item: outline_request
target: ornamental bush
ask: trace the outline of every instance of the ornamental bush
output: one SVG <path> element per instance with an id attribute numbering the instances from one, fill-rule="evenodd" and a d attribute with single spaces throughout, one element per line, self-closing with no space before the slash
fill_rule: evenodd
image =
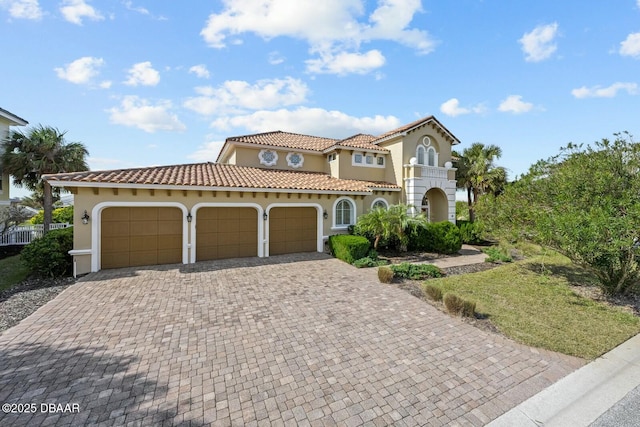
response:
<path id="1" fill-rule="evenodd" d="M 73 224 L 74 220 L 74 206 L 67 206 L 65 207 L 57 208 L 52 211 L 52 223 L 66 223 Z M 44 224 L 44 211 L 41 210 L 34 216 L 28 221 L 32 224 Z"/>
<path id="2" fill-rule="evenodd" d="M 475 244 L 483 242 L 483 227 L 481 223 L 476 220 L 475 222 L 463 221 L 457 221 L 457 225 L 460 231 L 462 243 L 467 244 Z"/>
<path id="3" fill-rule="evenodd" d="M 424 294 L 430 299 L 434 301 L 442 301 L 443 297 L 443 294 L 442 289 L 437 286 L 430 284 L 426 284 L 423 288 Z"/>
<path id="4" fill-rule="evenodd" d="M 386 266 L 382 266 L 378 268 L 378 277 L 380 282 L 383 283 L 391 283 L 394 277 L 394 273 L 392 269 L 390 267 Z"/>
<path id="5" fill-rule="evenodd" d="M 367 256 L 370 248 L 370 243 L 368 239 L 362 236 L 348 235 L 334 235 L 329 237 L 329 247 L 332 255 L 337 258 L 342 260 L 352 265 L 355 261 Z"/>
<path id="6" fill-rule="evenodd" d="M 443 254 L 453 254 L 458 252 L 462 247 L 462 240 L 460 230 L 453 223 L 446 221 L 431 224 L 434 239 L 433 244 L 433 248 L 435 252 Z"/>
<path id="7" fill-rule="evenodd" d="M 32 274 L 39 276 L 54 277 L 61 277 L 71 275 L 73 270 L 73 264 L 72 257 L 68 253 L 73 247 L 73 228 L 69 227 L 63 229 L 53 230 L 49 231 L 44 237 L 36 239 L 29 244 L 25 246 L 21 253 L 21 260 L 30 270 Z"/>
<path id="8" fill-rule="evenodd" d="M 413 264 L 405 262 L 404 263 L 392 265 L 390 267 L 393 272 L 395 277 L 404 278 L 414 280 L 422 280 L 432 278 L 442 277 L 443 275 L 442 271 L 436 266 L 429 264 Z"/>

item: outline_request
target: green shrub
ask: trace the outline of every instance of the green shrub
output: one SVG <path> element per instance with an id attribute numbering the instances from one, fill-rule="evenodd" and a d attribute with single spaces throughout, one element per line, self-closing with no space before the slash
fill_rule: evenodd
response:
<path id="1" fill-rule="evenodd" d="M 457 221 L 457 225 L 460 230 L 461 237 L 462 243 L 469 244 L 473 244 L 480 243 L 484 240 L 483 237 L 483 228 L 482 224 L 477 221 L 472 223 L 468 221 Z"/>
<path id="2" fill-rule="evenodd" d="M 433 244 L 433 248 L 435 252 L 443 254 L 453 254 L 459 252 L 462 246 L 462 240 L 460 230 L 453 223 L 446 221 L 431 224 L 434 239 Z"/>
<path id="3" fill-rule="evenodd" d="M 73 227 L 49 231 L 44 237 L 37 239 L 25 246 L 21 253 L 21 259 L 33 274 L 40 276 L 57 277 L 66 276 L 71 274 L 73 270 L 72 258 L 68 253 L 73 247 Z"/>
<path id="4" fill-rule="evenodd" d="M 410 223 L 406 232 L 408 239 L 408 249 L 411 250 L 425 251 L 429 252 L 433 251 L 433 242 L 434 240 L 432 223 L 425 222 L 423 223 Z"/>
<path id="5" fill-rule="evenodd" d="M 378 267 L 378 277 L 381 283 L 391 283 L 394 277 L 394 273 L 392 269 L 390 267 L 386 266 L 380 266 L 382 267 Z"/>
<path id="6" fill-rule="evenodd" d="M 404 263 L 392 265 L 390 267 L 394 273 L 395 277 L 404 278 L 414 280 L 420 280 L 432 278 L 442 277 L 443 273 L 438 267 L 430 264 L 413 264 L 405 262 Z"/>
<path id="7" fill-rule="evenodd" d="M 382 266 L 387 264 L 387 261 L 383 260 L 379 260 L 373 259 L 370 257 L 364 257 L 354 261 L 353 265 L 358 268 L 375 267 Z"/>
<path id="8" fill-rule="evenodd" d="M 484 262 L 512 262 L 512 258 L 508 255 L 501 248 L 494 246 L 486 248 L 482 251 L 488 255 Z"/>
<path id="9" fill-rule="evenodd" d="M 461 314 L 463 309 L 464 300 L 460 297 L 452 293 L 448 293 L 443 296 L 443 302 L 448 313 L 456 316 Z"/>
<path id="10" fill-rule="evenodd" d="M 424 294 L 430 299 L 434 301 L 442 301 L 443 297 L 443 293 L 441 289 L 437 286 L 430 284 L 426 284 L 423 288 Z"/>
<path id="11" fill-rule="evenodd" d="M 463 304 L 462 311 L 461 313 L 463 317 L 475 317 L 476 302 L 475 301 L 463 300 Z"/>
<path id="12" fill-rule="evenodd" d="M 346 262 L 352 264 L 358 259 L 366 257 L 370 248 L 370 241 L 364 237 L 352 235 L 334 235 L 329 237 L 329 247 L 333 256 Z"/>
<path id="13" fill-rule="evenodd" d="M 52 210 L 52 223 L 66 223 L 73 224 L 74 209 L 73 206 L 67 206 Z M 32 224 L 44 224 L 44 211 L 41 210 L 34 216 L 28 221 Z"/>

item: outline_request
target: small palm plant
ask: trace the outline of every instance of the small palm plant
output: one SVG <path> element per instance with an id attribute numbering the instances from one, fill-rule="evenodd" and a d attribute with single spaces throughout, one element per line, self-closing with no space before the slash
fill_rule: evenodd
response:
<path id="1" fill-rule="evenodd" d="M 425 223 L 427 220 L 424 214 L 412 215 L 413 209 L 411 206 L 399 204 L 390 206 L 388 209 L 380 208 L 374 209 L 368 213 L 359 217 L 356 227 L 359 233 L 366 235 L 373 236 L 374 240 L 373 245 L 374 249 L 378 250 L 378 245 L 381 240 L 387 240 L 394 237 L 400 241 L 400 251 L 406 251 L 408 246 L 409 238 L 405 232 L 411 223 Z"/>

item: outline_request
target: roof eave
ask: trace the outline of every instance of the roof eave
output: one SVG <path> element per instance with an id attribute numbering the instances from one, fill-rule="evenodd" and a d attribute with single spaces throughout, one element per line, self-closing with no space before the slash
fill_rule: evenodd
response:
<path id="1" fill-rule="evenodd" d="M 50 181 L 46 175 L 42 177 L 47 180 L 52 187 L 87 188 L 110 188 L 146 190 L 144 189 L 163 190 L 179 190 L 206 191 L 228 191 L 245 192 L 290 193 L 318 194 L 359 195 L 370 195 L 374 191 L 400 191 L 400 189 L 373 187 L 367 191 L 331 190 L 296 189 L 294 188 L 265 188 L 243 187 L 208 186 L 186 185 L 156 184 L 116 183 L 73 181 Z"/>
<path id="2" fill-rule="evenodd" d="M 25 126 L 29 124 L 28 121 L 4 109 L 0 108 L 0 117 L 2 117 L 9 121 L 11 126 Z"/>

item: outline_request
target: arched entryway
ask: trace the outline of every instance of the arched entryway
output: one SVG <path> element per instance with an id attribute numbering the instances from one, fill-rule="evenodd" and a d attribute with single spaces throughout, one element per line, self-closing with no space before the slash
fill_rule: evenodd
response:
<path id="1" fill-rule="evenodd" d="M 446 194 L 440 188 L 432 188 L 426 192 L 422 200 L 421 212 L 425 213 L 430 222 L 439 222 L 448 220 L 448 202 Z"/>

